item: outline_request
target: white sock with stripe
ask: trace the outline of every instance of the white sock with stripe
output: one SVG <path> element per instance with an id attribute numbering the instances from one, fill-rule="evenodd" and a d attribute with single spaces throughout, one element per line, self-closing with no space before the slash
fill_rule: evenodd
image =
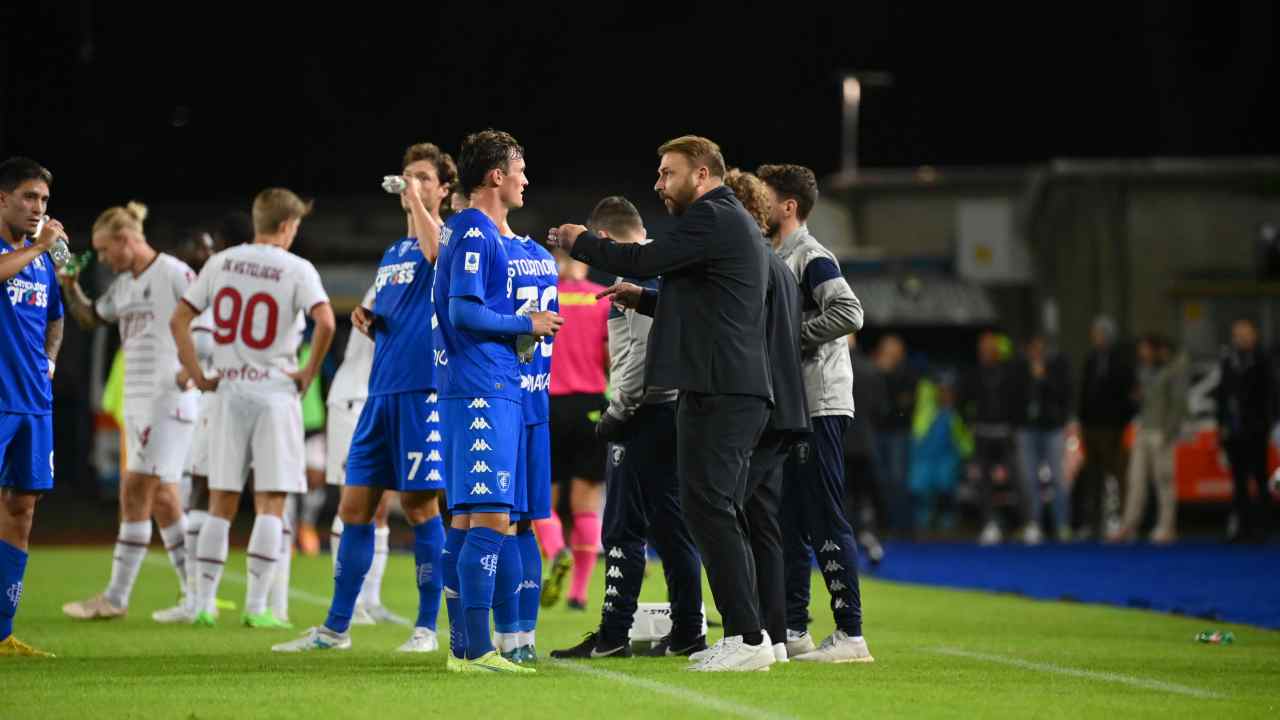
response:
<path id="1" fill-rule="evenodd" d="M 111 577 L 104 595 L 113 606 L 127 609 L 130 596 L 149 546 L 152 532 L 151 521 L 125 522 L 120 525 L 117 542 L 114 551 Z"/>

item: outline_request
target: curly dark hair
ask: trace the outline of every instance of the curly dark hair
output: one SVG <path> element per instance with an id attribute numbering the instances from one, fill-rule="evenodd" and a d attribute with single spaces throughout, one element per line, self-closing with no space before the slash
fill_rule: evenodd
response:
<path id="1" fill-rule="evenodd" d="M 458 172 L 457 167 L 452 157 L 434 144 L 429 142 L 415 144 L 406 149 L 403 160 L 402 168 L 406 168 L 412 163 L 425 160 L 431 162 L 436 170 L 439 183 L 453 190 L 458 178 Z"/>
<path id="2" fill-rule="evenodd" d="M 801 221 L 806 220 L 817 202 L 818 190 L 816 178 L 812 170 L 800 165 L 790 164 L 761 165 L 757 170 L 758 176 L 784 200 L 789 199 L 797 201 L 797 215 Z"/>
<path id="3" fill-rule="evenodd" d="M 724 184 L 733 191 L 748 213 L 760 228 L 763 234 L 768 234 L 768 226 L 771 215 L 771 201 L 767 187 L 763 180 L 755 175 L 736 168 L 730 168 L 724 178 Z"/>
<path id="4" fill-rule="evenodd" d="M 488 172 L 496 168 L 506 170 L 513 160 L 523 157 L 525 151 L 511 134 L 502 131 L 488 129 L 465 136 L 459 152 L 458 160 L 460 191 L 468 197 L 474 190 L 482 185 Z"/>

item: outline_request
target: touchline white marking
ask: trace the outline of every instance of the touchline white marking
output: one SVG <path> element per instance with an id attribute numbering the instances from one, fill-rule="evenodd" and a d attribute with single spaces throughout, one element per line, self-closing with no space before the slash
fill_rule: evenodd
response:
<path id="1" fill-rule="evenodd" d="M 1066 667 L 1049 663 L 1034 662 L 1013 657 L 969 651 L 950 647 L 937 647 L 930 650 L 940 654 L 977 660 L 1072 677 L 1115 683 L 1144 689 L 1160 691 L 1204 699 L 1226 699 L 1226 695 L 1211 691 L 1159 680 L 1138 677 L 1109 672 L 1095 671 Z"/>
<path id="2" fill-rule="evenodd" d="M 289 593 L 291 599 L 326 608 L 330 606 L 330 599 L 319 595 L 291 587 Z M 244 575 L 226 570 L 224 570 L 222 578 L 241 585 L 247 585 L 247 579 Z M 172 567 L 168 560 L 157 557 L 147 557 L 146 564 L 168 567 Z"/>
<path id="3" fill-rule="evenodd" d="M 754 720 L 795 720 L 794 716 L 775 713 L 728 701 L 685 688 L 666 684 L 615 671 L 606 670 L 577 662 L 561 660 L 548 660 L 556 667 L 646 690 L 684 702 L 694 704 L 713 711 Z"/>

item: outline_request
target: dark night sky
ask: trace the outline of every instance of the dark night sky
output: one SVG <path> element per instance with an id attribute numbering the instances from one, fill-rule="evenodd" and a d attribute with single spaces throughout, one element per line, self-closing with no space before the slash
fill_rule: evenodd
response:
<path id="1" fill-rule="evenodd" d="M 1032 163 L 1055 157 L 1280 154 L 1280 79 L 1276 65 L 1277 10 L 1269 3 L 1197 2 L 1028 3 L 995 9 L 975 3 L 850 2 L 819 15 L 802 3 L 710 5 L 664 17 L 649 3 L 625 3 L 578 13 L 567 5 L 484 11 L 483 3 L 446 1 L 413 12 L 347 3 L 326 15 L 314 3 L 287 19 L 244 9 L 191 9 L 171 3 L 161 14 L 88 2 L 0 9 L 9 40 L 0 49 L 0 155 L 29 154 L 51 167 L 67 192 L 59 200 L 96 206 L 134 196 L 174 202 L 243 196 L 276 182 L 313 195 L 366 189 L 397 162 L 407 143 L 429 138 L 454 151 L 463 133 L 490 125 L 511 130 L 527 147 L 532 182 L 569 185 L 652 175 L 657 143 L 685 131 L 706 134 L 721 143 L 732 165 L 795 160 L 824 173 L 837 169 L 839 146 L 838 69 L 880 69 L 895 73 L 894 87 L 865 93 L 861 136 L 863 164 L 877 166 Z"/>

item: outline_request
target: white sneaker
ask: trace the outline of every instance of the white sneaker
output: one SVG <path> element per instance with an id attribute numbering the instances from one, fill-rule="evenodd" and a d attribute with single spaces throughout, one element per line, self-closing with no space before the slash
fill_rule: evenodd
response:
<path id="1" fill-rule="evenodd" d="M 799 655 L 815 650 L 816 646 L 808 630 L 799 632 L 788 629 L 785 646 L 788 658 L 793 658 Z"/>
<path id="2" fill-rule="evenodd" d="M 1023 529 L 1022 538 L 1024 544 L 1030 546 L 1038 546 L 1044 542 L 1044 534 L 1039 524 L 1035 523 L 1030 523 Z"/>
<path id="3" fill-rule="evenodd" d="M 718 652 L 687 669 L 696 672 L 736 672 L 767 671 L 775 661 L 772 645 L 766 641 L 754 646 L 744 644 L 742 636 L 734 636 L 725 639 Z"/>
<path id="4" fill-rule="evenodd" d="M 357 605 L 353 613 L 350 623 L 352 625 L 370 626 L 375 625 L 377 621 L 370 613 L 368 609 L 361 605 Z"/>
<path id="5" fill-rule="evenodd" d="M 70 617 L 83 620 L 102 619 L 112 619 L 124 617 L 127 612 L 126 608 L 115 606 L 100 593 L 85 600 L 66 603 L 62 608 L 64 614 Z"/>
<path id="6" fill-rule="evenodd" d="M 987 524 L 983 530 L 978 540 L 978 544 L 984 546 L 990 546 L 1000 544 L 1003 539 L 1002 532 L 998 524 L 993 521 Z"/>
<path id="7" fill-rule="evenodd" d="M 852 637 L 840 630 L 836 630 L 822 642 L 818 648 L 810 652 L 791 658 L 797 661 L 804 662 L 839 663 L 870 663 L 874 661 L 863 637 Z"/>
<path id="8" fill-rule="evenodd" d="M 412 623 L 406 618 L 391 611 L 384 605 L 366 606 L 364 609 L 371 618 L 378 624 L 387 623 L 404 626 L 411 626 Z"/>
<path id="9" fill-rule="evenodd" d="M 439 645 L 437 633 L 427 628 L 418 627 L 414 629 L 412 636 L 403 644 L 397 648 L 397 652 L 414 653 L 429 653 L 439 650 Z"/>
<path id="10" fill-rule="evenodd" d="M 190 624 L 194 623 L 196 612 L 184 602 L 176 606 L 156 611 L 152 613 L 152 620 L 161 624 Z"/>
<path id="11" fill-rule="evenodd" d="M 696 664 L 716 654 L 724 643 L 723 638 L 705 649 L 691 654 L 688 657 L 691 662 Z"/>
<path id="12" fill-rule="evenodd" d="M 349 650 L 352 646 L 351 640 L 348 634 L 338 634 L 322 627 L 312 627 L 303 633 L 302 637 L 296 640 L 272 646 L 272 652 L 284 652 L 291 653 L 333 649 L 338 650 Z"/>
<path id="13" fill-rule="evenodd" d="M 780 663 L 786 663 L 790 662 L 786 645 L 785 643 L 775 643 L 772 648 L 774 654 L 775 662 Z"/>

